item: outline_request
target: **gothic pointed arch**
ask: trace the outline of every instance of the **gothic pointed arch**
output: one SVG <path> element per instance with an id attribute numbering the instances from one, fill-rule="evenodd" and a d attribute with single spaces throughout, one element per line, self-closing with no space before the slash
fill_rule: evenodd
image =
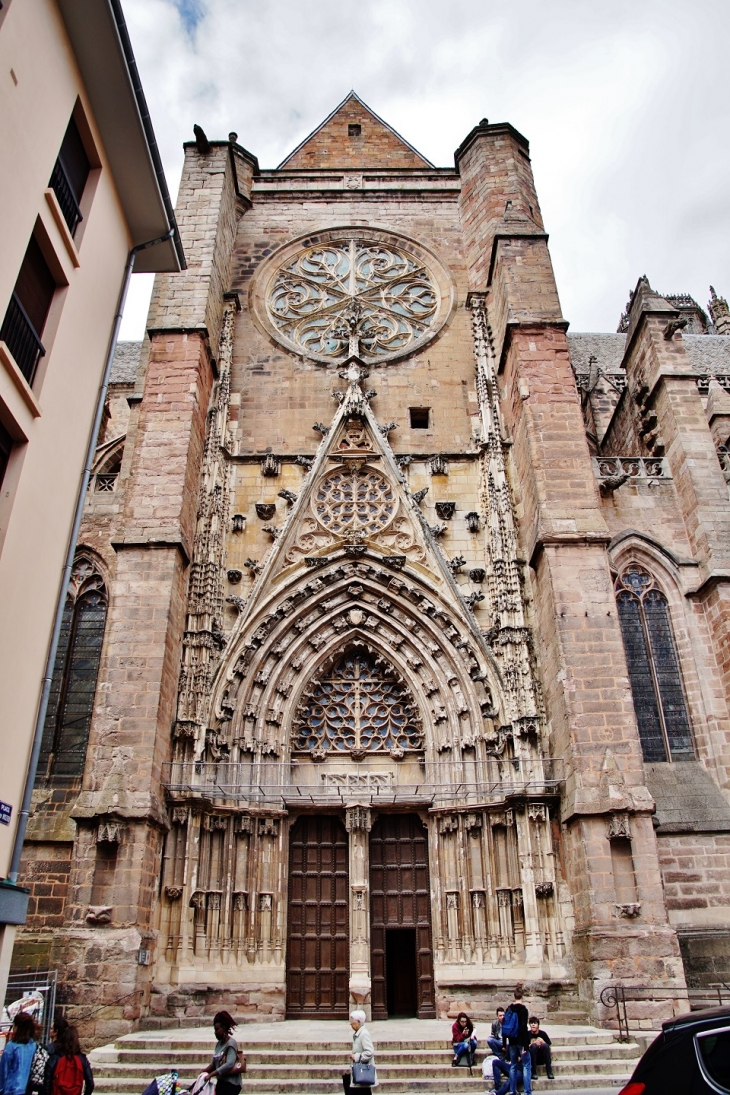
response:
<path id="1" fill-rule="evenodd" d="M 422 752 L 424 740 L 421 715 L 408 686 L 390 661 L 364 642 L 351 642 L 331 655 L 306 687 L 294 715 L 291 736 L 291 752 L 307 754 L 316 760 L 324 760 L 328 754 L 347 753 L 355 760 L 370 754 L 385 753 L 398 760 L 408 752 Z"/>
<path id="2" fill-rule="evenodd" d="M 101 565 L 95 555 L 87 549 L 81 549 L 77 554 L 72 571 L 63 616 L 42 739 L 37 781 L 41 785 L 61 785 L 81 778 L 84 769 L 105 629 L 108 598 Z"/>

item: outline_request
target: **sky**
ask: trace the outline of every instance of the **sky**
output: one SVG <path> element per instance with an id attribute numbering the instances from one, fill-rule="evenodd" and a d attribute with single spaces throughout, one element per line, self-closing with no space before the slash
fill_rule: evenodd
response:
<path id="1" fill-rule="evenodd" d="M 529 139 L 533 167 L 564 314 L 574 331 L 614 331 L 631 289 L 643 273 L 660 293 L 689 292 L 705 308 L 711 283 L 720 295 L 730 296 L 730 4 L 726 0 L 390 0 L 122 0 L 170 189 L 175 198 L 182 165 L 182 146 L 198 123 L 211 139 L 226 139 L 231 129 L 265 169 L 275 167 L 352 90 L 437 166 L 453 166 L 453 152 L 479 119 L 510 123 Z M 142 338 L 152 277 L 136 275 L 127 303 L 121 338 Z"/>

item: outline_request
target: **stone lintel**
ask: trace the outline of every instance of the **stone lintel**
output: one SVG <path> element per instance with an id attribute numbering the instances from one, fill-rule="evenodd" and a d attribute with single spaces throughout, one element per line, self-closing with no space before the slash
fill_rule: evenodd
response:
<path id="1" fill-rule="evenodd" d="M 533 568 L 542 550 L 547 547 L 603 545 L 608 546 L 611 542 L 610 533 L 597 530 L 557 532 L 553 530 L 548 532 L 538 529 L 533 544 L 526 553 L 529 559 L 529 565 Z"/>

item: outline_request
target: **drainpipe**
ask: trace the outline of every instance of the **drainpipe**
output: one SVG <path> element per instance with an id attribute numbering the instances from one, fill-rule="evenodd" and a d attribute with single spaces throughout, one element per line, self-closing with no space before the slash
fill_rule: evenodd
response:
<path id="1" fill-rule="evenodd" d="M 168 233 L 148 242 L 133 247 L 128 254 L 116 313 L 114 319 L 106 363 L 101 383 L 83 471 L 65 563 L 63 568 L 60 590 L 42 687 L 30 760 L 17 827 L 8 879 L 9 884 L 16 886 L 36 775 L 53 674 L 59 642 L 62 620 L 93 463 L 108 390 L 110 376 L 127 294 L 137 254 L 141 251 L 174 238 L 176 230 L 173 226 Z"/>

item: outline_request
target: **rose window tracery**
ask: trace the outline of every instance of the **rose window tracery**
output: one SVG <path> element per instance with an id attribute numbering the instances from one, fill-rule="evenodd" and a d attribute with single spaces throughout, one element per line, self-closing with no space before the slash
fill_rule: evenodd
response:
<path id="1" fill-rule="evenodd" d="M 308 689 L 295 721 L 293 736 L 293 750 L 311 754 L 317 761 L 336 753 L 348 753 L 356 759 L 373 752 L 388 752 L 397 759 L 408 752 L 423 749 L 423 733 L 418 711 L 412 697 L 392 666 L 384 659 L 363 648 L 357 648 L 346 653 Z"/>
<path id="2" fill-rule="evenodd" d="M 306 249 L 284 265 L 275 275 L 268 294 L 266 305 L 269 318 L 278 333 L 299 352 L 318 358 L 334 360 L 353 353 L 367 360 L 378 360 L 409 350 L 430 334 L 437 318 L 440 296 L 435 279 L 423 262 L 405 248 L 365 239 L 342 239 Z"/>
<path id="3" fill-rule="evenodd" d="M 391 484 L 381 473 L 371 467 L 350 465 L 337 468 L 323 478 L 313 498 L 313 508 L 318 521 L 329 531 L 335 535 L 345 537 L 348 533 L 357 532 L 371 534 L 385 528 L 395 515 L 397 504 Z"/>

